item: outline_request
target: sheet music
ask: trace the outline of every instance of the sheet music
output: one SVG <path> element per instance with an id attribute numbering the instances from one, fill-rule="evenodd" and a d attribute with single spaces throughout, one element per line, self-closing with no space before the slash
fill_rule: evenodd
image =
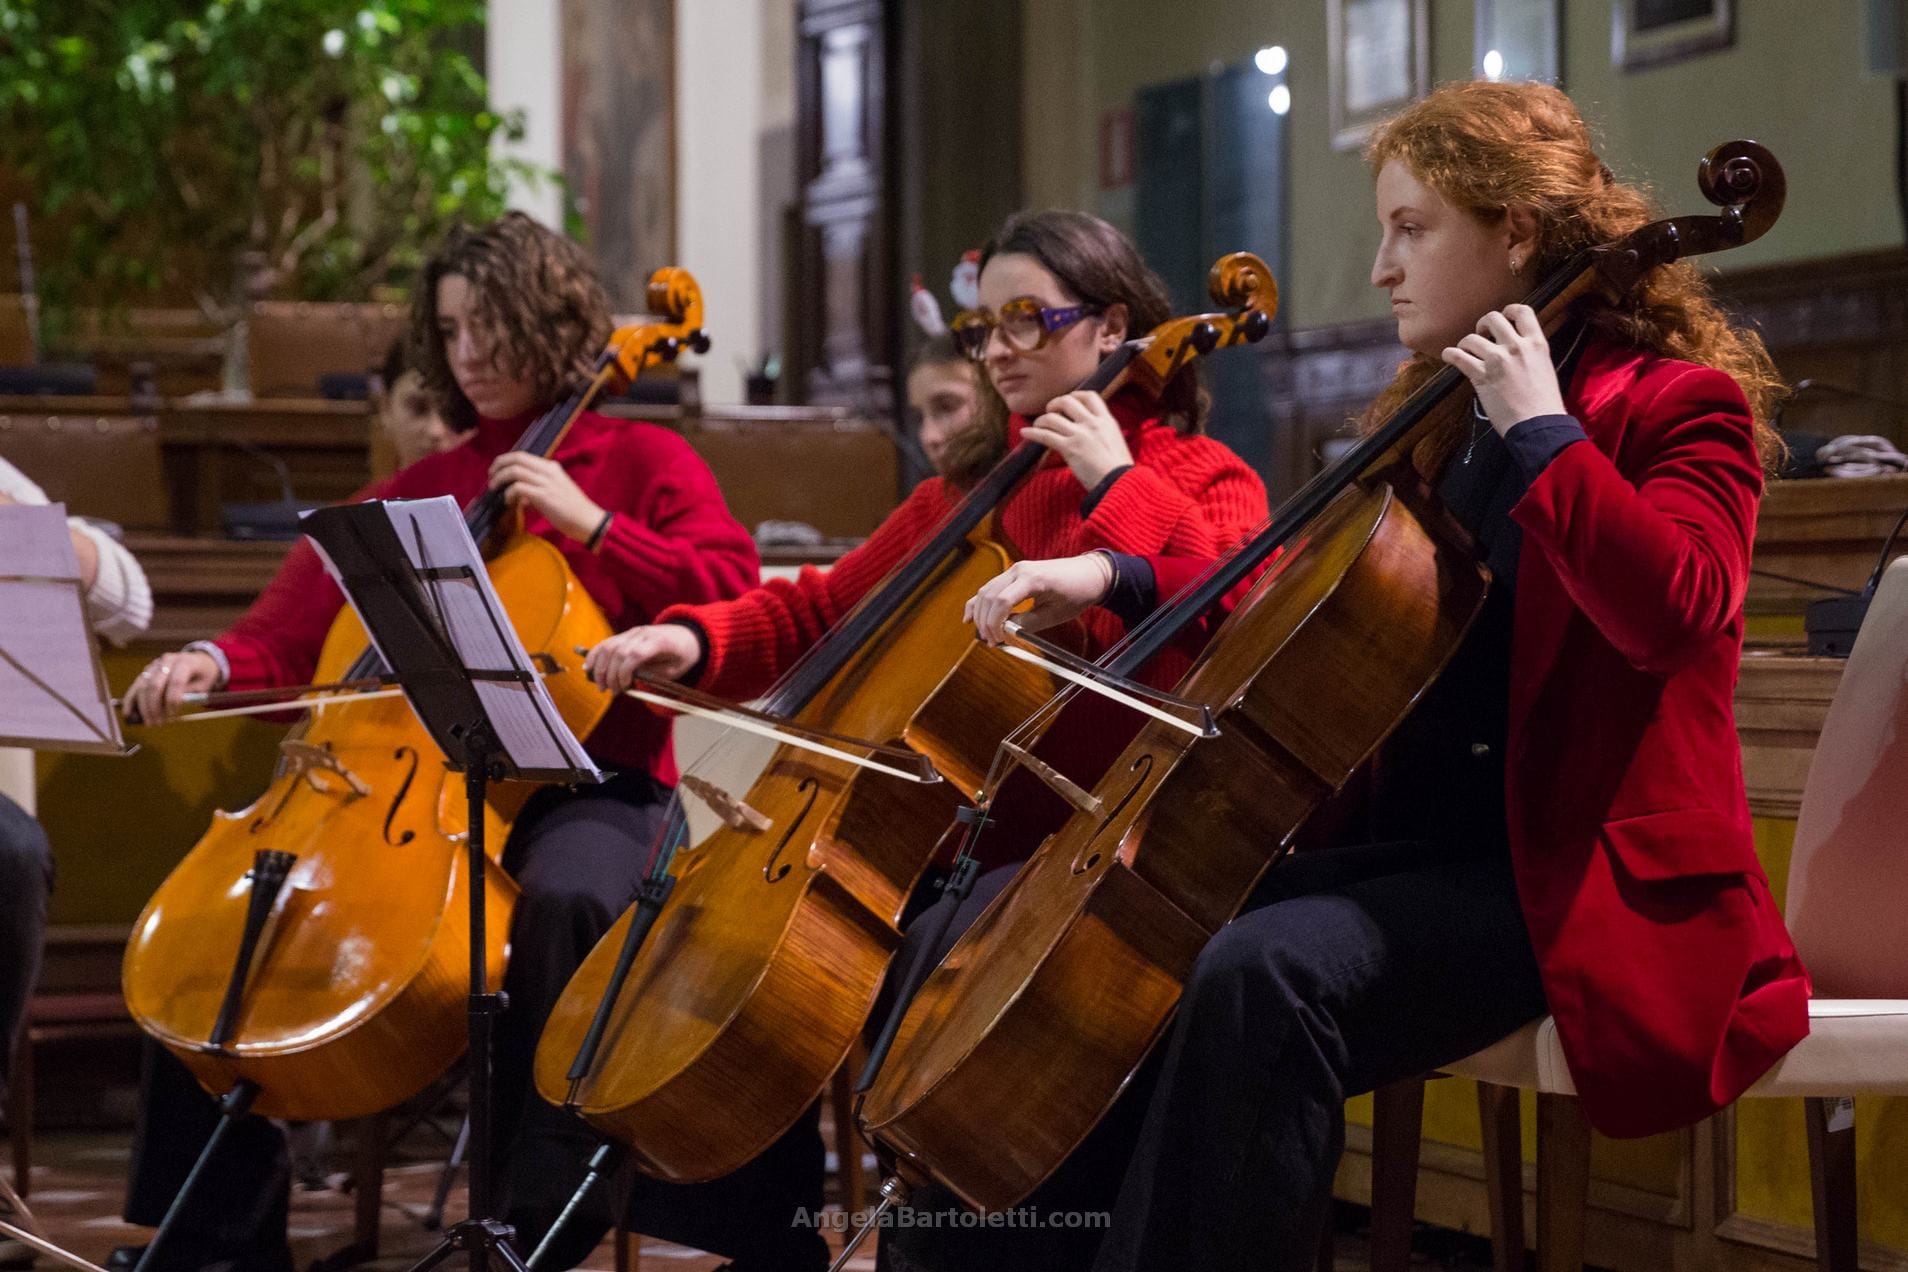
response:
<path id="1" fill-rule="evenodd" d="M 85 606 L 78 562 L 68 530 L 64 505 L 0 505 L 0 743 L 39 748 L 123 752 L 118 717 L 110 702 Z"/>
<path id="2" fill-rule="evenodd" d="M 514 766 L 521 769 L 580 769 L 601 781 L 604 776 L 565 723 L 503 609 L 456 501 L 448 497 L 381 503 L 415 569 L 468 568 L 470 577 L 424 579 L 425 595 L 442 619 L 464 666 L 481 671 L 517 670 L 532 674 L 530 682 L 474 681 L 478 697 L 497 731 L 499 744 Z M 312 541 L 328 571 L 339 581 L 337 568 L 321 544 Z"/>

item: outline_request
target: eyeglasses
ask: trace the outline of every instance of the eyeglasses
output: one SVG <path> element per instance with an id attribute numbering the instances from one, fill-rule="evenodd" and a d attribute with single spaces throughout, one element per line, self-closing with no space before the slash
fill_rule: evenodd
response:
<path id="1" fill-rule="evenodd" d="M 998 329 L 1008 347 L 1022 354 L 1042 348 L 1054 334 L 1085 318 L 1103 313 L 1104 306 L 1088 304 L 1060 307 L 1044 307 L 1034 297 L 1019 297 L 1003 304 L 997 314 L 985 308 L 960 311 L 951 324 L 952 335 L 962 353 L 975 362 L 982 362 L 992 332 Z"/>

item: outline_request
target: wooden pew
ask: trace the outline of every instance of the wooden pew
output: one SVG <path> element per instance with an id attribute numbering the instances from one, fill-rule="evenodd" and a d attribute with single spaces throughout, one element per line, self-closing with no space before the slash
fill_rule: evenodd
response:
<path id="1" fill-rule="evenodd" d="M 251 390 L 258 398 L 294 398 L 318 396 L 321 378 L 328 373 L 367 374 L 380 368 L 390 344 L 404 333 L 409 318 L 409 307 L 395 304 L 358 304 L 273 301 L 254 305 L 248 321 L 247 343 Z"/>
<path id="2" fill-rule="evenodd" d="M 677 429 L 712 469 L 734 516 L 753 531 L 765 519 L 808 523 L 830 539 L 866 537 L 900 501 L 898 452 L 890 435 L 875 422 L 846 408 L 725 406 L 691 410 L 673 407 L 612 405 L 605 412 L 617 417 L 647 420 Z"/>
<path id="3" fill-rule="evenodd" d="M 1801 615 L 1809 602 L 1833 594 L 1814 584 L 1853 589 L 1861 588 L 1874 569 L 1886 535 L 1908 507 L 1908 473 L 1870 478 L 1785 480 L 1770 483 L 1759 513 L 1755 555 L 1746 608 L 1753 634 L 1761 638 L 1801 638 Z M 1898 543 L 1896 551 L 1908 551 L 1908 544 Z"/>
<path id="4" fill-rule="evenodd" d="M 128 526 L 187 535 L 219 535 L 223 503 L 272 501 L 281 497 L 281 481 L 269 457 L 283 461 L 290 473 L 295 496 L 306 501 L 344 499 L 369 481 L 372 421 L 367 403 L 277 398 L 241 404 L 170 401 L 139 409 L 126 397 L 32 397 L 0 397 L 0 452 L 78 514 L 97 516 Z"/>

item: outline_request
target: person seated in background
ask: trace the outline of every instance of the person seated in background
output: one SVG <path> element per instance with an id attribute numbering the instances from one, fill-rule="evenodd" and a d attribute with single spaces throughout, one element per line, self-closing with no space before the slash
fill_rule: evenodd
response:
<path id="1" fill-rule="evenodd" d="M 39 971 L 53 879 L 53 861 L 46 834 L 33 815 L 33 752 L 16 748 L 0 748 L 0 1097 L 4 1097 L 18 1035 Z M 77 558 L 88 617 L 99 636 L 120 645 L 147 629 L 153 615 L 152 596 L 146 576 L 134 556 L 106 530 L 83 519 L 69 517 L 69 530 Z M 49 501 L 41 488 L 5 459 L 0 459 L 0 505 L 46 505 Z M 32 1267 L 33 1253 L 17 1241 L 0 1237 L 0 1268 Z"/>
<path id="2" fill-rule="evenodd" d="M 949 333 L 931 336 L 914 357 L 906 382 L 908 414 L 916 421 L 916 438 L 935 475 L 946 476 L 948 469 L 946 458 L 950 441 L 983 417 L 983 412 L 1002 413 L 998 398 L 979 372 L 978 365 L 961 352 Z"/>
<path id="3" fill-rule="evenodd" d="M 406 337 L 399 336 L 388 348 L 371 401 L 376 424 L 393 446 L 397 468 L 403 469 L 426 456 L 448 450 L 461 440 L 441 416 L 436 401 L 412 360 Z"/>

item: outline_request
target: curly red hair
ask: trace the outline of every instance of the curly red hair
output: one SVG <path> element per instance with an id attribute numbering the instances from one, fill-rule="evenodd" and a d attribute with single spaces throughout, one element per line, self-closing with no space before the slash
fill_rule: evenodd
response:
<path id="1" fill-rule="evenodd" d="M 1374 174 L 1394 159 L 1404 164 L 1419 181 L 1487 225 L 1501 222 L 1512 204 L 1532 209 L 1537 225 L 1532 275 L 1540 279 L 1581 250 L 1616 240 L 1659 216 L 1647 193 L 1616 180 L 1596 153 L 1590 132 L 1570 98 L 1548 84 L 1477 81 L 1444 86 L 1380 126 L 1365 151 Z M 1739 384 L 1752 412 L 1757 450 L 1772 469 L 1785 451 L 1769 420 L 1786 389 L 1758 335 L 1732 325 L 1694 263 L 1679 262 L 1651 271 L 1625 295 L 1589 301 L 1591 326 L 1625 344 L 1722 370 Z M 1408 360 L 1363 418 L 1374 426 L 1442 366 L 1436 359 L 1421 354 Z"/>

